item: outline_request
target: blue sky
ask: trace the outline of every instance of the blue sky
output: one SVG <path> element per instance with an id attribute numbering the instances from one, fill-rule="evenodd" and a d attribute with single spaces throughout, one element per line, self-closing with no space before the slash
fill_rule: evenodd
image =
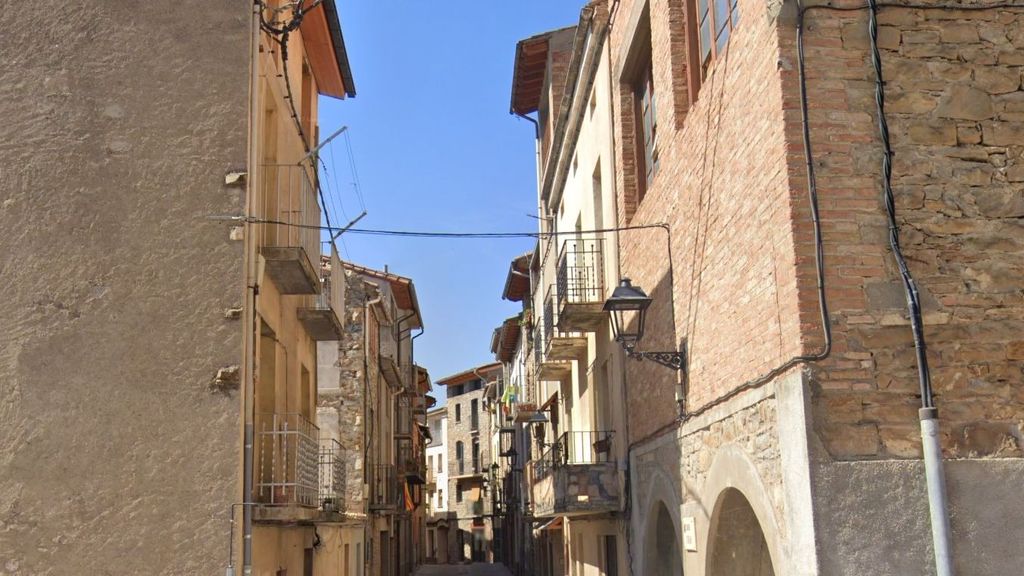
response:
<path id="1" fill-rule="evenodd" d="M 350 127 L 349 136 L 368 215 L 358 225 L 365 228 L 441 231 L 535 231 L 536 197 L 533 125 L 508 113 L 516 41 L 538 33 L 576 23 L 584 2 L 541 0 L 517 1 L 337 0 L 357 93 L 355 98 L 342 101 L 321 97 L 320 130 L 325 137 L 344 124 Z M 532 248 L 531 239 L 471 240 L 411 239 L 345 234 L 343 257 L 363 265 L 389 270 L 413 278 L 427 329 L 416 341 L 416 361 L 427 368 L 435 379 L 493 360 L 489 347 L 491 332 L 503 319 L 518 312 L 518 305 L 500 299 L 510 259 Z M 361 211 L 347 163 L 347 145 L 340 138 L 333 147 L 338 191 L 349 219 Z M 331 167 L 330 150 L 323 155 Z"/>

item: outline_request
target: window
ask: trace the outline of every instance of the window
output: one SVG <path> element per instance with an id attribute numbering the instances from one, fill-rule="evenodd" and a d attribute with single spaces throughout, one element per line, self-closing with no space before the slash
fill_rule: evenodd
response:
<path id="1" fill-rule="evenodd" d="M 474 398 L 471 402 L 471 430 L 477 430 L 479 427 L 479 413 L 478 400 Z"/>
<path id="2" fill-rule="evenodd" d="M 445 505 L 444 497 L 444 493 L 443 489 L 439 489 L 438 492 L 438 508 L 440 509 L 444 509 Z"/>
<path id="3" fill-rule="evenodd" d="M 458 441 L 456 444 L 456 455 L 458 474 L 460 475 L 464 474 L 464 445 L 462 441 Z"/>
<path id="4" fill-rule="evenodd" d="M 631 218 L 635 209 L 639 206 L 655 178 L 658 168 L 658 121 L 656 95 L 652 62 L 651 35 L 649 6 L 645 1 L 643 11 L 636 24 L 623 65 L 623 73 L 619 80 L 623 101 L 623 116 L 626 123 L 623 135 L 624 152 L 631 169 L 627 171 L 630 193 L 627 197 L 626 218 Z"/>
<path id="5" fill-rule="evenodd" d="M 455 406 L 455 418 L 456 422 L 461 422 L 461 405 L 457 403 Z"/>
<path id="6" fill-rule="evenodd" d="M 638 200 L 642 201 L 643 196 L 652 183 L 658 167 L 657 132 L 656 101 L 651 66 L 649 62 L 641 73 L 635 86 L 636 117 L 639 121 L 639 128 L 637 136 L 642 168 L 640 181 L 644 182 L 640 189 Z"/>
<path id="7" fill-rule="evenodd" d="M 438 455 L 437 460 L 436 469 L 438 473 L 442 473 L 443 471 L 443 461 L 440 455 Z"/>
<path id="8" fill-rule="evenodd" d="M 480 445 L 479 440 L 473 440 L 472 447 L 472 455 L 473 473 L 480 473 Z"/>
<path id="9" fill-rule="evenodd" d="M 726 47 L 732 30 L 737 24 L 739 19 L 738 0 L 696 0 L 696 21 L 698 25 L 699 65 L 699 76 L 690 79 L 698 84 L 706 77 L 711 64 Z"/>
<path id="10" fill-rule="evenodd" d="M 463 491 L 457 487 L 456 492 L 456 502 L 460 504 L 463 500 Z"/>

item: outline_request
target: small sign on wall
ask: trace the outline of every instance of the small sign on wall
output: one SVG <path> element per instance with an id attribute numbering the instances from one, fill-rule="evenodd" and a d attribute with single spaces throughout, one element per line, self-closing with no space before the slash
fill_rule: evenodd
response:
<path id="1" fill-rule="evenodd" d="M 681 521 L 682 527 L 682 537 L 684 549 L 689 552 L 697 552 L 697 542 L 695 524 L 695 517 L 683 517 Z"/>

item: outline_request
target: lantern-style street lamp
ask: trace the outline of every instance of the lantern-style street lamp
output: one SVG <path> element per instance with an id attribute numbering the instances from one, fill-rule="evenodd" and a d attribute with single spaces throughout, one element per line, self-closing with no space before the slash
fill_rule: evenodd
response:
<path id="1" fill-rule="evenodd" d="M 637 347 L 644 334 L 647 309 L 653 300 L 640 288 L 633 286 L 629 278 L 623 278 L 605 303 L 603 309 L 611 315 L 613 334 L 616 341 L 620 343 L 629 357 L 639 361 L 647 359 L 676 370 L 684 370 L 684 353 L 679 351 L 661 352 L 638 351 Z"/>

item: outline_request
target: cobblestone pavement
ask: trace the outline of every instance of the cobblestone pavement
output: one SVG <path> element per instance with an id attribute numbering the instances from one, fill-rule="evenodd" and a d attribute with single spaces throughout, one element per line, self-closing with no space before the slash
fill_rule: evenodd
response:
<path id="1" fill-rule="evenodd" d="M 415 572 L 415 576 L 509 576 L 510 572 L 503 564 L 474 563 L 472 564 L 455 564 L 423 565 Z"/>

